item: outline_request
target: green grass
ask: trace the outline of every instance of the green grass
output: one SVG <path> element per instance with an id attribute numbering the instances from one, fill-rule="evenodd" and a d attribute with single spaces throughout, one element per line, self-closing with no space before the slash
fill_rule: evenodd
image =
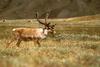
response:
<path id="1" fill-rule="evenodd" d="M 7 42 L 11 39 L 11 32 L 12 28 L 19 27 L 43 27 L 39 24 L 38 26 L 38 24 L 34 19 L 33 22 L 27 22 L 27 20 L 7 20 L 7 21 L 3 23 L 1 21 L 0 26 L 0 67 L 100 67 L 100 34 L 99 25 L 100 25 L 99 21 L 87 21 L 87 22 L 82 21 L 75 23 L 77 22 L 73 22 L 61 21 L 63 22 L 56 20 L 48 20 L 50 21 L 57 24 L 56 29 L 55 29 L 57 33 L 56 33 L 55 37 L 50 37 L 50 36 L 45 40 L 41 41 L 41 47 L 38 47 L 38 45 L 31 41 L 27 42 L 22 42 L 20 46 L 20 48 L 16 48 L 18 47 L 14 44 L 17 42 L 12 43 L 9 48 L 7 48 L 5 47 Z"/>

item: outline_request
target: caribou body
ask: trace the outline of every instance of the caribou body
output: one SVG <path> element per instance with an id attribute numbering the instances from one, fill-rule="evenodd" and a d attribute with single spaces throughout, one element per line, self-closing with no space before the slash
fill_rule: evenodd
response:
<path id="1" fill-rule="evenodd" d="M 37 46 L 41 46 L 40 41 L 41 40 L 46 38 L 49 32 L 53 34 L 55 33 L 54 29 L 55 25 L 51 25 L 51 24 L 47 22 L 48 14 L 46 15 L 45 22 L 44 23 L 39 20 L 38 17 L 38 12 L 36 15 L 37 20 L 40 24 L 44 25 L 44 28 L 14 28 L 12 29 L 13 35 L 14 36 L 12 40 L 8 42 L 7 47 L 15 40 L 17 40 L 17 44 L 16 42 L 17 47 L 19 47 L 22 40 L 23 41 L 31 41 L 29 40 L 34 41 L 39 45 Z"/>

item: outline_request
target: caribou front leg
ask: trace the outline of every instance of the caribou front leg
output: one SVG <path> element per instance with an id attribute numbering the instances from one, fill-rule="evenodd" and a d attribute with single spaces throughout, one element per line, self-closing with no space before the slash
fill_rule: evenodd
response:
<path id="1" fill-rule="evenodd" d="M 38 37 L 36 40 L 36 44 L 37 43 L 39 47 L 41 47 L 40 40 Z"/>
<path id="2" fill-rule="evenodd" d="M 22 40 L 20 39 L 19 38 L 16 44 L 17 47 L 19 47 Z"/>

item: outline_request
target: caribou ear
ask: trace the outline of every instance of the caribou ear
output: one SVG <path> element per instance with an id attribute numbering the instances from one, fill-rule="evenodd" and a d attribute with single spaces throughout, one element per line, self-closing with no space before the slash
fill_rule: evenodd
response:
<path id="1" fill-rule="evenodd" d="M 56 24 L 52 25 L 51 26 L 51 27 L 53 30 Z"/>
<path id="2" fill-rule="evenodd" d="M 53 25 L 56 26 L 56 24 Z"/>
<path id="3" fill-rule="evenodd" d="M 53 25 L 51 26 L 54 27 L 57 25 L 55 24 Z"/>

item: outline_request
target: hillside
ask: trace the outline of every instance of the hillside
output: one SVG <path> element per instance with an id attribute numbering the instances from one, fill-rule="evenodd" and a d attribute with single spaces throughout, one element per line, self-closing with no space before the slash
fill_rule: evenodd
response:
<path id="1" fill-rule="evenodd" d="M 41 19 L 42 18 L 43 18 L 45 13 L 48 11 L 50 12 L 50 18 L 66 18 L 71 17 L 82 16 L 91 15 L 100 14 L 100 0 L 0 0 L 0 17 L 6 18 L 9 19 L 18 19 L 35 18 L 34 16 L 37 10 L 38 11 L 39 11 Z"/>

